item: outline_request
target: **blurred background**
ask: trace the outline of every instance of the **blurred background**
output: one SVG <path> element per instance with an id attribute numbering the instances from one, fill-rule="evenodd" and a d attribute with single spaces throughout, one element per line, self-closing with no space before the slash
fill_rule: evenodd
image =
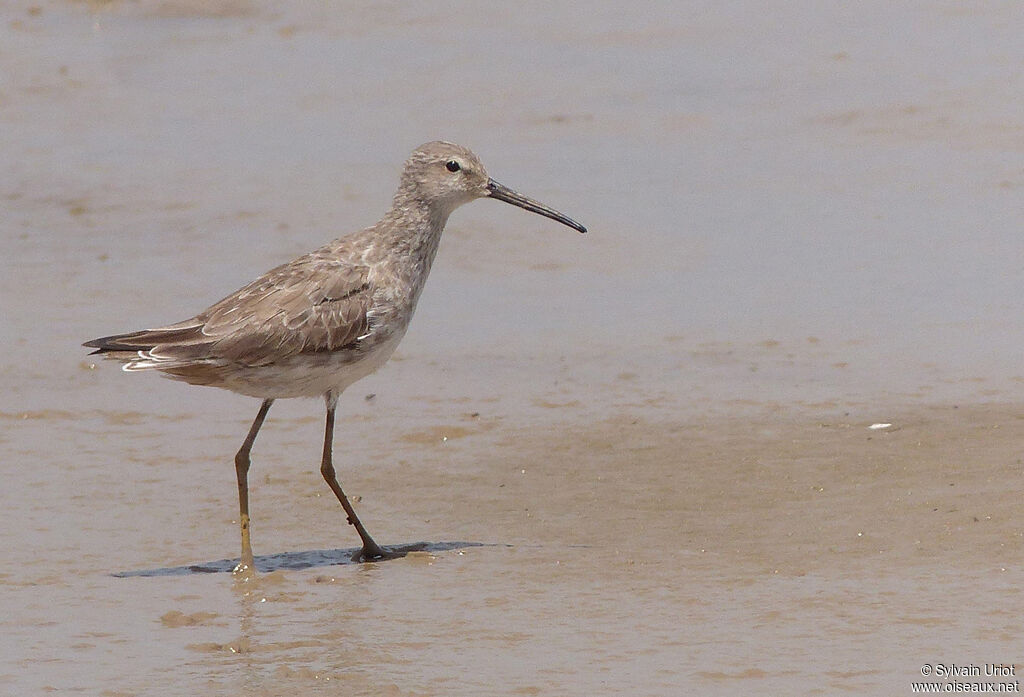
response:
<path id="1" fill-rule="evenodd" d="M 493 7 L 464 3 L 278 6 L 236 0 L 228 2 L 5 3 L 0 86 L 3 215 L 4 379 L 23 406 L 41 406 L 39 384 L 75 362 L 79 339 L 184 319 L 273 266 L 376 220 L 388 207 L 402 162 L 414 146 L 431 139 L 449 139 L 476 149 L 496 179 L 580 218 L 593 232 L 583 238 L 493 202 L 480 202 L 453 215 L 437 266 L 400 355 L 439 357 L 443 370 L 479 373 L 482 353 L 516 361 L 571 356 L 601 373 L 636 372 L 639 387 L 730 397 L 825 398 L 976 394 L 983 378 L 987 389 L 1019 390 L 1019 335 L 1024 134 L 1019 9 L 1014 3 L 989 3 L 966 10 L 957 4 L 650 3 L 641 10 L 612 3 L 518 3 Z M 704 380 L 724 360 L 741 369 Z"/>

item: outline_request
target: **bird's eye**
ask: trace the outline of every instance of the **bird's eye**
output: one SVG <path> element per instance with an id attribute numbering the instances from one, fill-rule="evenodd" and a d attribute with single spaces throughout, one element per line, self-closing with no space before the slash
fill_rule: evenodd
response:
<path id="1" fill-rule="evenodd" d="M 451 160 L 446 163 L 446 169 L 450 172 L 454 173 L 460 171 L 461 167 L 459 163 L 455 160 Z"/>

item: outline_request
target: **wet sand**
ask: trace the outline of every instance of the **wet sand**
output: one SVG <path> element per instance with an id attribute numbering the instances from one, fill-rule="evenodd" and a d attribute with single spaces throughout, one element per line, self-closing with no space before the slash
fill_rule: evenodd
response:
<path id="1" fill-rule="evenodd" d="M 834 4 L 686 8 L 650 5 L 647 14 L 599 3 L 583 15 L 569 5 L 529 3 L 489 10 L 470 4 L 328 11 L 236 2 L 12 3 L 0 27 L 0 237 L 2 506 L 4 569 L 0 573 L 0 693 L 431 695 L 909 694 L 924 664 L 1022 663 L 1024 527 L 1020 513 L 1024 401 L 1020 362 L 1022 141 L 1020 11 L 1015 5 L 853 6 Z M 273 266 L 374 220 L 387 206 L 403 158 L 417 144 L 440 136 L 475 148 L 498 180 L 578 217 L 592 232 L 580 237 L 495 202 L 476 202 L 454 214 L 412 328 L 391 364 L 341 397 L 335 448 L 338 473 L 372 535 L 385 546 L 425 543 L 427 549 L 384 564 L 348 564 L 356 539 L 317 470 L 323 421 L 318 400 L 276 403 L 253 452 L 251 511 L 259 577 L 241 584 L 228 573 L 239 550 L 233 457 L 258 407 L 257 401 L 121 371 L 86 356 L 79 343 L 94 336 L 183 319 Z"/>
<path id="2" fill-rule="evenodd" d="M 245 585 L 225 573 L 198 573 L 189 566 L 231 567 L 216 555 L 235 550 L 229 438 L 203 462 L 166 435 L 203 429 L 204 416 L 162 418 L 144 414 L 24 415 L 29 429 L 88 430 L 90 421 L 127 439 L 149 437 L 154 446 L 128 482 L 116 481 L 124 453 L 74 469 L 74 487 L 15 476 L 8 489 L 37 493 L 13 506 L 23 534 L 45 542 L 45 549 L 15 549 L 4 575 L 6 690 L 146 695 L 179 684 L 182 692 L 280 694 L 548 694 L 676 694 L 682 689 L 710 693 L 892 694 L 907 691 L 925 661 L 1012 661 L 1021 640 L 1019 570 L 1022 544 L 1018 490 L 1024 422 L 1019 406 L 989 405 L 890 410 L 893 427 L 880 431 L 836 412 L 824 420 L 784 413 L 664 421 L 618 416 L 583 425 L 556 408 L 549 424 L 516 428 L 473 413 L 418 430 L 388 423 L 398 438 L 372 427 L 386 416 L 360 423 L 361 441 L 347 456 L 372 466 L 347 467 L 345 479 L 374 534 L 389 544 L 428 541 L 432 550 L 380 565 L 346 565 L 354 540 L 312 465 L 319 424 L 302 417 L 271 422 L 254 468 L 254 532 L 261 575 Z M 49 497 L 73 489 L 84 491 L 60 507 Z M 105 491 L 103 507 L 87 501 L 95 491 Z"/>

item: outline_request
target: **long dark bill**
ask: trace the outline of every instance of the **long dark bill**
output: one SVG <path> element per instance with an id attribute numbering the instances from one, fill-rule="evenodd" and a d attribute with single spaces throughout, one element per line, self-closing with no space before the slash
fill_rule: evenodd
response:
<path id="1" fill-rule="evenodd" d="M 539 214 L 559 222 L 585 234 L 587 230 L 583 225 L 555 210 L 514 191 L 490 178 L 487 186 L 491 197 Z"/>

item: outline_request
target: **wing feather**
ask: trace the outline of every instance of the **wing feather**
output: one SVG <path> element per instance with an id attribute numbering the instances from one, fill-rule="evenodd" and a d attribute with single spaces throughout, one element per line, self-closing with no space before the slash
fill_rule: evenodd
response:
<path id="1" fill-rule="evenodd" d="M 143 352 L 157 364 L 152 366 L 206 362 L 229 362 L 252 366 L 265 365 L 296 354 L 335 351 L 353 343 L 369 332 L 373 293 L 370 268 L 315 253 L 276 268 L 189 320 L 170 326 L 96 339 L 85 344 L 102 352 Z"/>

